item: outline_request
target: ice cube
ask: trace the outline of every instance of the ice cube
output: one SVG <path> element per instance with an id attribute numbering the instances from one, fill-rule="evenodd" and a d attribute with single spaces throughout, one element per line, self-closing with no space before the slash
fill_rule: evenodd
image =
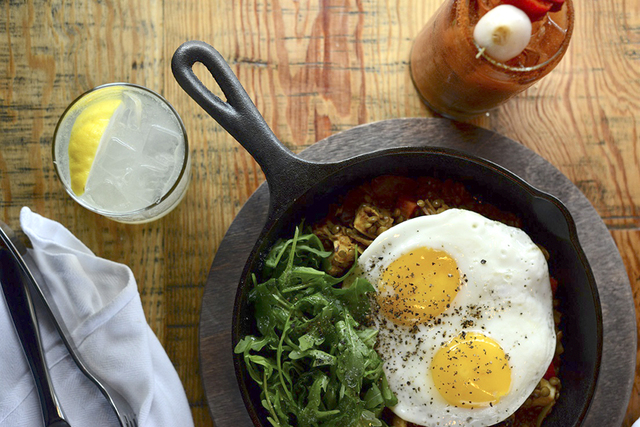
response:
<path id="1" fill-rule="evenodd" d="M 530 66 L 545 62 L 551 58 L 560 48 L 566 37 L 566 29 L 557 24 L 548 14 L 542 20 L 535 22 L 533 26 L 531 39 L 528 48 L 532 51 L 536 53 L 537 57 L 528 56 L 537 60 L 534 64 L 531 59 L 527 59 L 525 66 Z"/>
<path id="2" fill-rule="evenodd" d="M 89 190 L 89 187 L 83 196 L 96 206 L 102 209 L 117 212 L 127 211 L 128 207 L 128 202 L 125 196 L 112 181 L 107 179 L 95 183 Z"/>
<path id="3" fill-rule="evenodd" d="M 138 96 L 126 90 L 123 94 L 123 102 L 116 112 L 113 118 L 114 124 L 121 128 L 136 130 L 140 128 L 142 121 L 143 110 L 142 101 Z"/>
<path id="4" fill-rule="evenodd" d="M 96 157 L 89 174 L 85 187 L 85 192 L 92 192 L 94 188 L 97 188 L 101 183 L 106 181 L 113 182 L 113 177 L 109 171 L 109 170 L 104 168 L 99 161 L 99 157 Z"/>
<path id="5" fill-rule="evenodd" d="M 525 50 L 516 57 L 506 62 L 506 64 L 512 67 L 521 68 L 528 67 L 532 67 L 538 64 L 540 59 L 540 54 L 537 52 L 529 48 L 525 48 Z"/>
<path id="6" fill-rule="evenodd" d="M 96 164 L 101 166 L 115 176 L 119 177 L 123 177 L 133 169 L 137 161 L 135 149 L 124 142 L 120 138 L 113 137 L 104 142 L 104 146 L 101 151 L 100 155 L 96 159 Z"/>
<path id="7" fill-rule="evenodd" d="M 143 203 L 144 207 L 160 199 L 163 195 L 167 186 L 170 185 L 169 179 L 173 170 L 173 166 L 167 166 L 150 160 L 147 164 L 142 164 L 135 168 L 126 178 L 127 195 L 131 203 L 138 201 Z"/>
<path id="8" fill-rule="evenodd" d="M 143 155 L 147 158 L 152 159 L 166 166 L 173 165 L 180 160 L 176 158 L 177 154 L 177 149 L 180 144 L 182 136 L 170 130 L 157 125 L 152 125 L 144 144 Z"/>

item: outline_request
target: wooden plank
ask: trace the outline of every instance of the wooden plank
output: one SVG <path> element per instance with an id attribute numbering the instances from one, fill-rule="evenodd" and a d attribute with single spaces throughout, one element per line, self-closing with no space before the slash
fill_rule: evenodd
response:
<path id="1" fill-rule="evenodd" d="M 249 155 L 193 102 L 176 84 L 169 69 L 171 55 L 184 40 L 199 39 L 214 45 L 226 57 L 268 123 L 283 142 L 296 152 L 331 134 L 362 124 L 397 117 L 421 117 L 431 115 L 416 97 L 407 68 L 412 41 L 441 0 L 210 0 L 163 2 L 156 0 L 31 0 L 24 2 L 0 1 L 0 211 L 4 220 L 17 226 L 19 210 L 24 205 L 65 225 L 100 256 L 130 265 L 137 279 L 147 319 L 170 355 L 184 383 L 198 426 L 210 425 L 199 375 L 197 335 L 198 308 L 209 267 L 225 232 L 243 204 L 263 180 L 262 172 Z M 635 0 L 612 0 L 605 2 L 576 2 L 577 22 L 570 49 L 558 68 L 543 80 L 496 111 L 472 121 L 520 142 L 550 161 L 580 188 L 609 226 L 624 259 L 634 290 L 638 290 L 640 271 L 636 256 L 640 243 L 640 160 L 638 134 L 640 122 L 640 3 Z M 194 174 L 186 198 L 170 216 L 148 225 L 119 225 L 83 210 L 64 193 L 51 164 L 50 143 L 58 117 L 75 97 L 94 86 L 115 80 L 142 84 L 163 94 L 180 111 L 189 135 Z M 639 377 L 624 426 L 640 416 Z M 215 85 L 201 66 L 196 71 L 211 88 Z"/>

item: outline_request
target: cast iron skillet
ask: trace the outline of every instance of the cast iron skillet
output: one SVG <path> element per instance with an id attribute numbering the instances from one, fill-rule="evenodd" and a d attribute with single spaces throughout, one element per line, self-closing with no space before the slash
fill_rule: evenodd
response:
<path id="1" fill-rule="evenodd" d="M 523 219 L 523 229 L 538 243 L 547 248 L 551 255 L 550 271 L 561 282 L 558 293 L 564 318 L 561 327 L 564 332 L 564 348 L 560 376 L 563 386 L 559 400 L 544 423 L 544 427 L 564 427 L 579 426 L 585 417 L 594 393 L 602 351 L 602 316 L 596 284 L 585 255 L 579 244 L 575 224 L 568 211 L 557 199 L 532 187 L 515 175 L 491 162 L 456 151 L 434 147 L 386 149 L 355 157 L 336 163 L 315 163 L 300 158 L 287 149 L 272 132 L 224 59 L 214 48 L 202 42 L 190 41 L 178 48 L 173 57 L 172 68 L 175 78 L 184 90 L 249 152 L 263 169 L 269 187 L 270 199 L 267 221 L 247 261 L 236 297 L 232 322 L 232 342 L 227 344 L 230 352 L 242 337 L 255 331 L 255 322 L 246 301 L 251 272 L 258 271 L 266 251 L 280 237 L 292 235 L 293 229 L 303 218 L 309 223 L 324 216 L 331 201 L 351 187 L 379 175 L 394 174 L 409 176 L 430 176 L 462 182 L 469 191 L 500 208 L 514 213 Z M 234 355 L 238 384 L 250 417 L 256 426 L 268 426 L 265 413 L 260 404 L 259 393 L 247 373 L 242 360 Z M 226 97 L 226 103 L 209 91 L 192 71 L 196 62 L 204 63 Z"/>

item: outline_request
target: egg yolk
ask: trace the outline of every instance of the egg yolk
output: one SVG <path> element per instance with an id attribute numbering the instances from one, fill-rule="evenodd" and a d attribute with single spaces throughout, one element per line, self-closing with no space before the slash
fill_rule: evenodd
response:
<path id="1" fill-rule="evenodd" d="M 496 403 L 509 392 L 511 384 L 511 370 L 508 363 L 508 358 L 498 343 L 494 340 L 480 333 L 467 333 L 463 333 L 438 350 L 432 361 L 431 373 L 437 389 L 442 396 L 448 403 L 457 407 L 471 408 L 488 406 Z"/>
<path id="2" fill-rule="evenodd" d="M 460 276 L 456 261 L 446 252 L 424 247 L 420 247 L 402 255 L 388 266 L 382 274 L 382 278 L 378 291 L 378 301 L 381 310 L 387 318 L 397 324 L 408 326 L 432 320 L 446 310 L 450 305 L 451 300 L 457 295 L 460 287 Z"/>

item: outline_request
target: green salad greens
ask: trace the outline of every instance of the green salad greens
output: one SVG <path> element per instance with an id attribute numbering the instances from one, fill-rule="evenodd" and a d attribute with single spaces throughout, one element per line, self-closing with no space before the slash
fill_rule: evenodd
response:
<path id="1" fill-rule="evenodd" d="M 387 382 L 382 366 L 382 361 L 374 349 L 378 330 L 364 325 L 370 310 L 368 295 L 375 290 L 368 281 L 354 274 L 354 267 L 342 278 L 331 277 L 322 270 L 331 252 L 325 251 L 319 238 L 310 232 L 302 235 L 302 226 L 296 228 L 293 239 L 277 241 L 265 260 L 261 276 L 265 281 L 259 284 L 253 275 L 254 286 L 248 297 L 254 309 L 258 335 L 245 337 L 235 346 L 235 353 L 243 355 L 249 375 L 261 388 L 261 403 L 268 412 L 268 420 L 274 426 L 387 426 L 379 417 L 386 406 L 394 406 L 397 401 Z"/>

